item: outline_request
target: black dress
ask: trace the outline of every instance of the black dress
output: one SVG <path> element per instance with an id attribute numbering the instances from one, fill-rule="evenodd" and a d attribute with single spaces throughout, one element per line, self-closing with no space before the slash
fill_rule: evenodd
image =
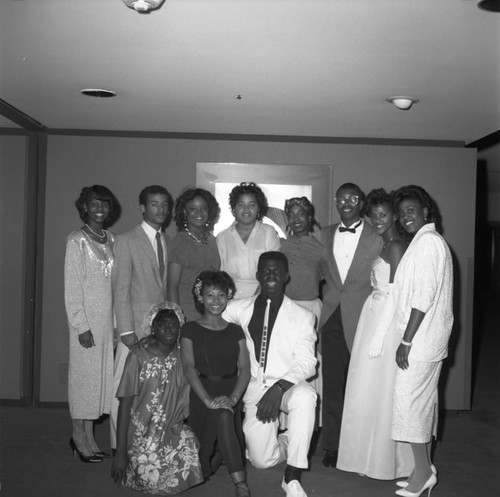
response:
<path id="1" fill-rule="evenodd" d="M 239 341 L 246 339 L 241 327 L 229 322 L 224 330 L 211 330 L 196 322 L 188 322 L 182 328 L 180 337 L 192 340 L 196 371 L 200 374 L 200 380 L 209 395 L 214 398 L 221 395 L 231 396 L 238 378 L 238 372 L 237 363 L 239 355 Z M 190 403 L 188 423 L 197 436 L 200 443 L 200 460 L 204 476 L 208 476 L 216 470 L 213 459 L 217 451 L 217 421 L 213 419 L 218 415 L 222 409 L 214 410 L 208 409 L 199 397 L 191 389 L 190 396 Z M 239 451 L 243 456 L 243 437 L 241 425 L 241 413 L 242 405 L 241 400 L 234 409 L 234 428 L 240 445 Z M 231 472 L 232 468 L 227 468 Z"/>

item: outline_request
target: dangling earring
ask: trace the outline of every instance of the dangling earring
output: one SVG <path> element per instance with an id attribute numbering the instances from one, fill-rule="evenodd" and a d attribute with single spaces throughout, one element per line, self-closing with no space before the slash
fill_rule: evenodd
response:
<path id="1" fill-rule="evenodd" d="M 185 231 L 188 231 L 188 225 L 187 220 L 185 217 L 183 221 L 183 226 Z"/>

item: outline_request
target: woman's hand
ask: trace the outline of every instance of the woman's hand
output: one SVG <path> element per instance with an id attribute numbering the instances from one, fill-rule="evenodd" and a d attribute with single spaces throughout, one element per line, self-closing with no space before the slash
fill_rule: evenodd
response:
<path id="1" fill-rule="evenodd" d="M 128 456 L 126 452 L 124 453 L 117 451 L 113 459 L 111 470 L 111 476 L 116 484 L 123 484 L 126 478 L 126 470 L 128 463 Z"/>
<path id="2" fill-rule="evenodd" d="M 396 352 L 396 360 L 398 367 L 404 370 L 406 370 L 409 366 L 409 362 L 408 360 L 409 354 L 411 347 L 403 344 L 401 343 L 398 348 Z"/>
<path id="3" fill-rule="evenodd" d="M 95 346 L 93 335 L 91 331 L 92 330 L 88 330 L 83 333 L 78 335 L 79 342 L 82 347 L 86 348 L 90 348 L 94 346 Z"/>
<path id="4" fill-rule="evenodd" d="M 212 399 L 206 401 L 205 405 L 210 409 L 227 409 L 233 412 L 233 411 L 230 400 L 227 396 L 219 396 Z"/>

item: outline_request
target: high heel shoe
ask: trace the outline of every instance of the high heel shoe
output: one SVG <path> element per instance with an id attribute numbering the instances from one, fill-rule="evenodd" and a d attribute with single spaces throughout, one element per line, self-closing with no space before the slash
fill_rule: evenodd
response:
<path id="1" fill-rule="evenodd" d="M 426 490 L 428 490 L 428 497 L 430 497 L 430 493 L 433 488 L 437 483 L 437 478 L 435 474 L 431 474 L 431 475 L 420 491 L 416 492 L 411 492 L 406 489 L 401 489 L 396 491 L 395 493 L 403 497 L 419 497 Z"/>
<path id="2" fill-rule="evenodd" d="M 406 488 L 407 487 L 409 483 L 408 480 L 402 480 L 396 482 L 396 485 L 402 488 Z M 432 464 L 430 465 L 432 473 L 437 476 L 437 471 L 436 467 Z"/>
<path id="3" fill-rule="evenodd" d="M 94 453 L 97 457 L 104 458 L 110 458 L 111 456 L 110 454 L 105 452 L 101 450 L 97 451 L 94 451 Z"/>
<path id="4" fill-rule="evenodd" d="M 77 454 L 83 463 L 99 463 L 103 461 L 104 460 L 100 457 L 94 454 L 90 456 L 87 456 L 83 455 L 76 445 L 73 438 L 71 438 L 69 442 L 69 444 L 73 454 L 73 457 L 76 459 Z"/>

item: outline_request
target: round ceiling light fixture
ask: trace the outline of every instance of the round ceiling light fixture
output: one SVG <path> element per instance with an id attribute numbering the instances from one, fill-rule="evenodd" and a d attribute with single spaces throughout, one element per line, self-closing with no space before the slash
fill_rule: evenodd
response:
<path id="1" fill-rule="evenodd" d="M 480 0 L 478 4 L 478 8 L 484 11 L 493 12 L 497 13 L 500 12 L 500 0 Z"/>
<path id="2" fill-rule="evenodd" d="M 160 8 L 164 1 L 165 0 L 122 0 L 124 4 L 128 7 L 137 11 L 141 13 L 147 13 L 152 10 L 156 10 L 156 9 Z"/>
<path id="3" fill-rule="evenodd" d="M 419 102 L 419 99 L 411 97 L 403 96 L 394 96 L 386 99 L 386 101 L 391 103 L 401 110 L 409 110 L 413 105 L 414 104 Z"/>
<path id="4" fill-rule="evenodd" d="M 116 96 L 116 92 L 112 91 L 113 90 L 101 89 L 82 89 L 81 93 L 87 96 L 95 97 L 100 98 L 109 98 L 114 97 Z"/>

